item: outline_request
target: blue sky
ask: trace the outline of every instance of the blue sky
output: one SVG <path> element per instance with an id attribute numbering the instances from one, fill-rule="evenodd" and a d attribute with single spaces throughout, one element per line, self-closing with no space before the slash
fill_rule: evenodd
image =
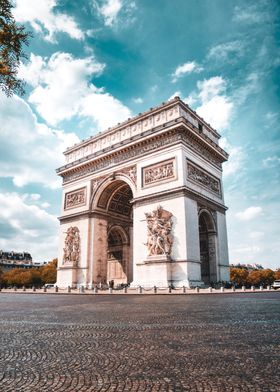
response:
<path id="1" fill-rule="evenodd" d="M 36 261 L 50 259 L 57 256 L 57 238 L 61 199 L 60 179 L 55 175 L 55 169 L 63 164 L 63 151 L 70 145 L 108 127 L 157 105 L 177 94 L 223 135 L 220 143 L 230 154 L 230 161 L 224 165 L 224 188 L 226 203 L 229 208 L 227 216 L 230 262 L 260 263 L 265 267 L 280 268 L 280 180 L 280 131 L 279 126 L 280 78 L 280 3 L 276 0 L 233 1 L 215 0 L 134 0 L 82 0 L 75 2 L 68 0 L 16 0 L 14 14 L 17 21 L 24 24 L 34 34 L 27 51 L 28 59 L 21 67 L 19 73 L 26 81 L 26 96 L 9 98 L 0 94 L 0 197 L 1 201 L 0 220 L 0 249 L 7 250 L 30 251 Z"/>

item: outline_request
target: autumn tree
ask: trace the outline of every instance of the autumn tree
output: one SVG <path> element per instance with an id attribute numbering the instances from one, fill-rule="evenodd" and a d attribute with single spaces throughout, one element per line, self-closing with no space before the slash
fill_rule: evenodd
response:
<path id="1" fill-rule="evenodd" d="M 247 284 L 247 279 L 249 274 L 248 270 L 239 268 L 231 268 L 230 271 L 230 281 L 238 285 L 238 286 L 242 286 Z"/>
<path id="2" fill-rule="evenodd" d="M 278 270 L 274 271 L 274 278 L 275 280 L 279 280 L 280 278 L 280 269 L 276 269 Z"/>
<path id="3" fill-rule="evenodd" d="M 57 259 L 54 259 L 52 262 L 47 265 L 42 267 L 41 271 L 41 275 L 42 281 L 44 284 L 49 283 L 54 283 L 56 282 L 57 272 Z"/>
<path id="4" fill-rule="evenodd" d="M 260 284 L 262 279 L 261 270 L 254 270 L 250 272 L 247 279 L 248 284 L 255 286 L 261 285 Z"/>
<path id="5" fill-rule="evenodd" d="M 10 0 L 0 0 L 0 88 L 7 96 L 11 96 L 13 93 L 17 93 L 21 95 L 24 93 L 24 81 L 17 79 L 18 69 L 20 64 L 20 60 L 26 56 L 23 50 L 23 45 L 28 45 L 31 34 L 25 30 L 24 26 L 17 24 L 14 19 L 11 9 L 14 7 Z"/>

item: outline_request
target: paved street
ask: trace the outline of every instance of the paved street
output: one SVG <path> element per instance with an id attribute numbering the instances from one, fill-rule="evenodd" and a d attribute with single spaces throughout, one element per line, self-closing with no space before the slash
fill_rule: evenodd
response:
<path id="1" fill-rule="evenodd" d="M 280 292 L 263 292 L 219 295 L 144 295 L 115 295 L 107 296 L 20 294 L 0 293 L 0 390 L 5 392 L 68 391 L 199 391 L 203 392 L 246 391 L 280 391 Z"/>

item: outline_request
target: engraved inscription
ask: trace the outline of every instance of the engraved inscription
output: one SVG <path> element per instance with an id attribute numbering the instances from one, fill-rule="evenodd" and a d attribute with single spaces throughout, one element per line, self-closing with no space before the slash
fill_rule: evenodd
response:
<path id="1" fill-rule="evenodd" d="M 187 165 L 187 174 L 188 178 L 199 184 L 204 186 L 209 190 L 215 193 L 221 197 L 221 193 L 220 180 L 201 169 L 199 168 L 195 165 L 188 162 Z"/>
<path id="2" fill-rule="evenodd" d="M 82 188 L 72 192 L 66 193 L 65 198 L 65 209 L 68 209 L 80 206 L 86 204 L 86 188 Z"/>
<path id="3" fill-rule="evenodd" d="M 167 161 L 161 162 L 157 164 L 146 167 L 142 169 L 143 186 L 146 186 L 154 184 L 162 181 L 175 179 L 176 175 L 175 174 L 175 159 L 172 159 Z"/>

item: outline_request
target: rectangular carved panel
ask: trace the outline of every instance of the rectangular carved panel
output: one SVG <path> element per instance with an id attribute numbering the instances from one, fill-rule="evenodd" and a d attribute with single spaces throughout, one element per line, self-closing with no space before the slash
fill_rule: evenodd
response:
<path id="1" fill-rule="evenodd" d="M 168 160 L 157 163 L 143 168 L 142 171 L 142 186 L 144 187 L 151 186 L 158 183 L 176 179 L 176 177 L 175 158 L 173 158 Z"/>
<path id="2" fill-rule="evenodd" d="M 65 198 L 64 209 L 66 210 L 68 209 L 77 207 L 82 206 L 86 204 L 86 187 L 79 189 L 65 194 Z"/>
<path id="3" fill-rule="evenodd" d="M 221 197 L 221 191 L 220 180 L 204 170 L 194 164 L 187 161 L 187 177 L 194 182 L 205 187 L 208 190 L 215 193 L 217 195 Z"/>

